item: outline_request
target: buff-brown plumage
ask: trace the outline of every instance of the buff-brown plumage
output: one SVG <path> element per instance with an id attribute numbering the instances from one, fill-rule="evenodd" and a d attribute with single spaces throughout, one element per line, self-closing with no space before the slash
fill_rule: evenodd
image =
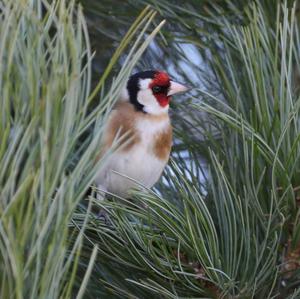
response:
<path id="1" fill-rule="evenodd" d="M 101 152 L 101 155 L 110 148 L 114 140 L 118 138 L 120 139 L 120 152 L 128 152 L 135 146 L 142 142 L 141 134 L 136 127 L 137 122 L 142 119 L 153 122 L 153 128 L 157 124 L 163 121 L 169 121 L 169 117 L 167 113 L 160 115 L 145 115 L 141 112 L 137 112 L 131 104 L 127 102 L 119 102 L 114 107 L 111 114 L 104 134 L 103 143 L 103 148 Z M 172 142 L 172 128 L 170 123 L 164 130 L 159 131 L 155 134 L 154 134 L 152 150 L 154 156 L 162 160 L 168 160 L 170 154 Z"/>

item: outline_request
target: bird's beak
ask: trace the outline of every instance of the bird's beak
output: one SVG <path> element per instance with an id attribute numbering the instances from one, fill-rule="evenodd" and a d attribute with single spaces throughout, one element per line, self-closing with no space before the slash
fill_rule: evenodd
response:
<path id="1" fill-rule="evenodd" d="M 169 91 L 167 95 L 168 96 L 169 96 L 179 93 L 187 91 L 188 89 L 190 89 L 185 86 L 181 84 L 177 83 L 173 81 L 170 81 L 170 86 Z"/>

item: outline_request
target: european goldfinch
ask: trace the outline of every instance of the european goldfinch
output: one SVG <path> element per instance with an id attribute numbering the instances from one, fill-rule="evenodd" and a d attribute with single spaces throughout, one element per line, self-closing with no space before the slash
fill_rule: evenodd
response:
<path id="1" fill-rule="evenodd" d="M 169 75 L 165 72 L 153 70 L 133 74 L 129 79 L 119 99 L 108 118 L 105 127 L 102 143 L 102 154 L 106 152 L 111 146 L 116 137 L 122 138 L 122 145 L 114 152 L 109 156 L 104 165 L 99 171 L 95 181 L 98 188 L 103 192 L 107 191 L 111 193 L 124 198 L 128 197 L 128 192 L 131 188 L 139 186 L 136 181 L 147 188 L 151 188 L 159 179 L 168 161 L 172 144 L 172 128 L 168 112 L 171 96 L 180 92 L 188 90 L 184 85 L 171 81 Z"/>

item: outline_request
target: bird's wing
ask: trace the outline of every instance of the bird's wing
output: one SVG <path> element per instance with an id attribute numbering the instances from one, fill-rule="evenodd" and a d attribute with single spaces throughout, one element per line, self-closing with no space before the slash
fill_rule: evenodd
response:
<path id="1" fill-rule="evenodd" d="M 115 144 L 122 151 L 127 151 L 135 144 L 140 141 L 139 135 L 135 127 L 135 111 L 129 103 L 120 102 L 115 106 L 111 112 L 105 125 L 101 143 L 101 148 L 97 157 L 97 160 L 101 159 L 106 152 Z"/>

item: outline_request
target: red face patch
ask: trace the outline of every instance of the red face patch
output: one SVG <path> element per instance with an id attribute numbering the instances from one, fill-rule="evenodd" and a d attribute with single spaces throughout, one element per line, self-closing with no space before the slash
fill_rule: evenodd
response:
<path id="1" fill-rule="evenodd" d="M 170 79 L 168 74 L 164 72 L 157 72 L 153 79 L 152 84 L 156 85 L 165 86 L 169 86 L 170 84 Z"/>
<path id="2" fill-rule="evenodd" d="M 170 79 L 167 73 L 163 72 L 157 72 L 149 85 L 149 87 L 152 91 L 160 106 L 165 107 L 169 104 L 170 98 L 170 96 L 167 96 L 170 85 Z"/>

